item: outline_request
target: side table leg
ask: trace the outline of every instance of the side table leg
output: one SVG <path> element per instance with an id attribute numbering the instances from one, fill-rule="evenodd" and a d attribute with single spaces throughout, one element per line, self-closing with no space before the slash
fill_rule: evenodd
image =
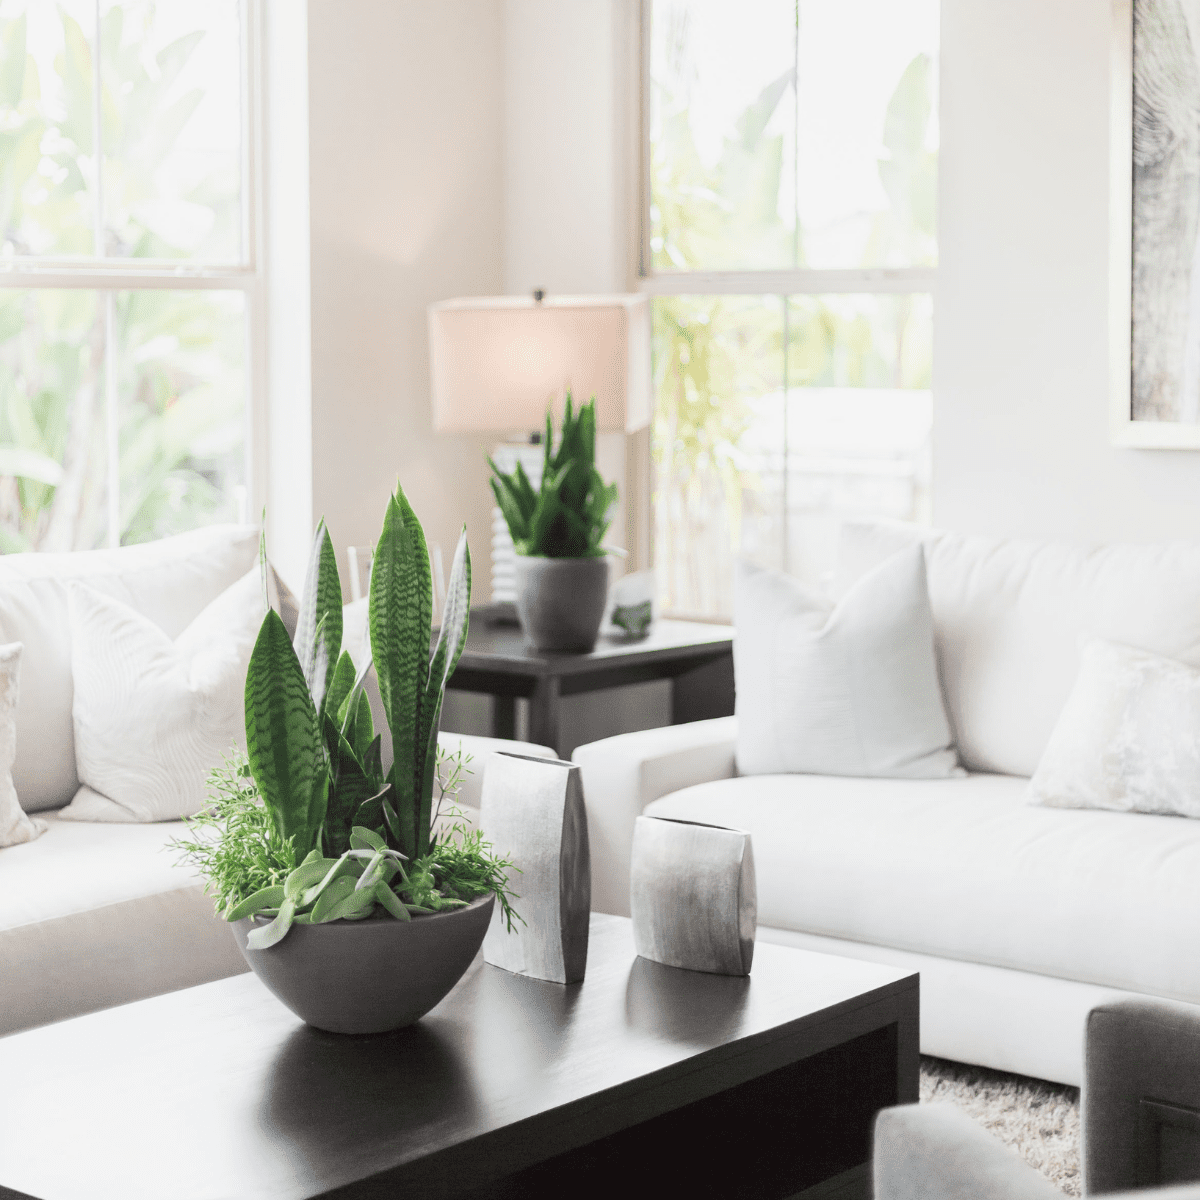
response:
<path id="1" fill-rule="evenodd" d="M 532 743 L 551 747 L 561 758 L 562 750 L 560 743 L 560 680 L 556 677 L 539 677 L 529 700 L 529 739 Z"/>
<path id="2" fill-rule="evenodd" d="M 732 650 L 713 660 L 675 676 L 672 682 L 672 725 L 734 714 L 734 676 Z"/>
<path id="3" fill-rule="evenodd" d="M 516 698 L 508 695 L 493 695 L 492 700 L 492 708 L 491 731 L 493 737 L 507 739 L 516 739 Z"/>

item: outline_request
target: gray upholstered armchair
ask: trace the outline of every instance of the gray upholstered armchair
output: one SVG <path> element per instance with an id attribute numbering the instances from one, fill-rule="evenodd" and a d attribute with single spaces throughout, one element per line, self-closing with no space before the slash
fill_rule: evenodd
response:
<path id="1" fill-rule="evenodd" d="M 1097 1007 L 1089 1015 L 1086 1028 L 1085 1076 L 1082 1094 L 1084 1191 L 1088 1195 L 1189 1183 L 1160 1193 L 1175 1200 L 1200 1200 L 1200 1162 L 1200 1006 L 1146 1000 L 1116 1002 Z M 1060 1200 L 1057 1189 L 958 1109 L 943 1105 L 909 1106 L 885 1110 L 877 1117 L 874 1156 L 875 1200 Z"/>

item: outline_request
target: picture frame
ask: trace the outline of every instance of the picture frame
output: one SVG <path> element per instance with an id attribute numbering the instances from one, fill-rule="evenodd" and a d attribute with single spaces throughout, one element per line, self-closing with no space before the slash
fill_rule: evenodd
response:
<path id="1" fill-rule="evenodd" d="M 1163 102 L 1161 88 L 1147 95 L 1138 80 L 1179 77 L 1164 69 L 1159 57 L 1190 51 L 1191 38 L 1170 37 L 1172 22 L 1189 24 L 1187 10 L 1190 5 L 1200 35 L 1200 5 L 1194 0 L 1113 0 L 1110 162 L 1109 346 L 1110 362 L 1110 441 L 1117 447 L 1149 449 L 1200 449 L 1200 256 L 1195 255 L 1200 226 L 1177 217 L 1186 206 L 1172 183 L 1195 184 L 1192 212 L 1200 208 L 1200 140 L 1187 149 L 1192 172 L 1163 156 L 1146 163 L 1155 146 L 1143 143 L 1154 131 L 1155 106 Z M 1195 52 L 1197 91 L 1183 99 L 1200 103 L 1200 53 Z M 1195 289 L 1197 317 L 1189 319 L 1188 292 Z M 1144 117 L 1141 133 L 1135 126 L 1138 102 Z M 1160 109 L 1164 125 L 1173 113 Z M 1190 283 L 1194 255 L 1197 280 Z"/>

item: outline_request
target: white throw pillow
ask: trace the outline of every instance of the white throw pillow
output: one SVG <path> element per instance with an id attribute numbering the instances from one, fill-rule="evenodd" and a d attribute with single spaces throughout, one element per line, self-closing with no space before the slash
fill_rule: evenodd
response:
<path id="1" fill-rule="evenodd" d="M 785 575 L 744 564 L 738 566 L 735 584 L 735 669 L 738 724 L 737 767 L 741 774 L 803 773 L 892 778 L 943 778 L 961 774 L 942 700 L 933 648 L 933 630 L 922 547 L 917 545 L 898 552 L 857 581 L 837 606 Z"/>
<path id="2" fill-rule="evenodd" d="M 1183 663 L 1097 638 L 1090 638 L 1083 644 L 1079 674 L 1029 786 L 1029 801 L 1038 805 L 1180 815 L 1200 819 L 1200 671 Z"/>
<path id="3" fill-rule="evenodd" d="M 265 613 L 259 568 L 254 568 L 209 604 L 173 642 L 157 625 L 127 606 L 82 584 L 68 585 L 74 685 L 73 719 L 77 774 L 82 785 L 60 817 L 73 820 L 127 822 L 164 821 L 194 814 L 205 805 L 207 775 L 236 746 L 244 746 L 244 692 L 248 662 Z"/>
<path id="4" fill-rule="evenodd" d="M 23 644 L 18 642 L 0 646 L 0 848 L 31 841 L 47 829 L 45 821 L 27 816 L 22 809 L 12 779 L 12 768 L 16 754 L 16 721 L 19 693 L 19 674 Z"/>

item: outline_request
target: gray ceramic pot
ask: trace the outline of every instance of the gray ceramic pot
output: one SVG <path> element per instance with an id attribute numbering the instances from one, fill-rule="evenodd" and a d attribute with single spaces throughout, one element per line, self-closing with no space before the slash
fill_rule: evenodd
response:
<path id="1" fill-rule="evenodd" d="M 481 947 L 496 899 L 491 893 L 467 906 L 403 922 L 388 916 L 359 921 L 338 921 L 316 925 L 294 925 L 280 942 L 266 950 L 247 950 L 246 939 L 253 922 L 247 919 L 234 923 L 235 936 L 246 960 L 258 977 L 284 1004 L 311 1026 L 334 1033 L 367 1034 L 395 1030 L 417 1021 L 443 999 L 466 970 Z"/>
<path id="2" fill-rule="evenodd" d="M 515 558 L 516 604 L 518 617 L 527 638 L 538 650 L 588 652 L 594 648 L 607 600 L 609 566 L 606 558 L 550 558 L 517 554 Z"/>

